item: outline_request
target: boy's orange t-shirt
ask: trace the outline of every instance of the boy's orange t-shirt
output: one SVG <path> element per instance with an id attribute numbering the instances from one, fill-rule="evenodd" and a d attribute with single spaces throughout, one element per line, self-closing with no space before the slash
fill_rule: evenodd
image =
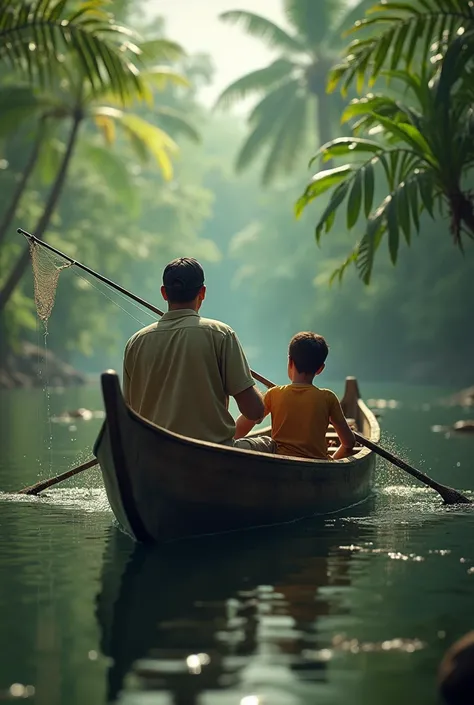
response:
<path id="1" fill-rule="evenodd" d="M 267 391 L 264 398 L 265 414 L 271 413 L 272 430 L 271 435 L 277 446 L 277 453 L 290 456 L 328 459 L 327 441 L 325 436 L 330 421 L 337 423 L 344 421 L 344 415 L 339 401 L 335 393 L 327 389 L 320 389 L 311 384 L 291 384 L 284 386 L 276 386 Z"/>

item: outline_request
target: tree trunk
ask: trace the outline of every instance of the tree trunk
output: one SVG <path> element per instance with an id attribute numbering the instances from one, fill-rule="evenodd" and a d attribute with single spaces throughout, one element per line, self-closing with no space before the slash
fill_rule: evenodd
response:
<path id="1" fill-rule="evenodd" d="M 77 139 L 79 128 L 83 118 L 83 112 L 78 108 L 74 114 L 72 128 L 69 137 L 66 150 L 60 167 L 54 183 L 50 192 L 46 207 L 33 233 L 40 239 L 48 226 L 62 192 L 66 178 L 68 169 Z M 29 262 L 29 246 L 27 245 L 18 259 L 12 271 L 3 288 L 0 292 L 0 313 L 1 313 L 21 279 Z"/>
<path id="2" fill-rule="evenodd" d="M 0 225 L 0 244 L 4 240 L 15 214 L 24 191 L 28 183 L 30 177 L 36 165 L 39 155 L 41 145 L 43 138 L 43 122 L 41 121 L 39 126 L 38 133 L 33 146 L 31 153 L 20 180 L 16 188 L 9 206 Z"/>

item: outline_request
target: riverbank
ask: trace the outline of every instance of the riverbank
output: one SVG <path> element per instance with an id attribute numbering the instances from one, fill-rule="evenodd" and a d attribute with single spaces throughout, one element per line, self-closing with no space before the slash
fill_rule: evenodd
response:
<path id="1" fill-rule="evenodd" d="M 76 386 L 85 384 L 87 380 L 86 376 L 61 360 L 51 351 L 28 342 L 23 342 L 19 351 L 7 353 L 0 363 L 0 389 L 31 388 L 44 386 L 46 378 L 49 387 L 65 387 Z"/>

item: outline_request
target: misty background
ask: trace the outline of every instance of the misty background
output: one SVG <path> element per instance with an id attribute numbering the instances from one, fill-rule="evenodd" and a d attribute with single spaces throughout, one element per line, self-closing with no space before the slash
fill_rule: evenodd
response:
<path id="1" fill-rule="evenodd" d="M 53 245 L 161 308 L 165 306 L 159 292 L 162 270 L 171 257 L 194 256 L 201 261 L 206 273 L 207 297 L 201 314 L 225 321 L 236 330 L 254 368 L 278 383 L 285 383 L 287 346 L 291 335 L 307 328 L 325 336 L 330 347 L 326 376 L 333 380 L 356 374 L 360 379 L 465 385 L 472 382 L 472 361 L 474 352 L 472 246 L 463 254 L 452 246 L 447 220 L 424 220 L 421 234 L 401 250 L 397 267 L 391 265 L 385 243 L 377 255 L 372 283 L 366 287 L 351 268 L 340 283 L 328 284 L 332 273 L 350 252 L 361 233 L 355 228 L 349 233 L 343 217 L 317 247 L 313 230 L 326 202 L 318 200 L 296 221 L 293 205 L 313 173 L 307 163 L 320 144 L 310 135 L 292 170 L 279 172 L 270 185 L 262 186 L 262 171 L 269 147 L 265 144 L 252 164 L 237 174 L 235 160 L 248 134 L 247 118 L 257 99 L 248 98 L 228 109 L 215 106 L 217 98 L 230 82 L 273 61 L 279 54 L 239 27 L 223 23 L 218 14 L 233 9 L 250 9 L 288 28 L 280 0 L 241 1 L 236 0 L 113 2 L 118 18 L 147 36 L 161 36 L 180 42 L 187 55 L 172 65 L 190 81 L 190 88 L 170 84 L 156 92 L 156 103 L 181 111 L 198 135 L 169 124 L 168 131 L 180 148 L 173 160 L 174 174 L 168 182 L 152 162 L 139 163 L 126 140 L 118 136 L 107 148 L 127 166 L 123 172 L 91 159 L 91 150 L 77 149 L 59 206 L 47 233 Z M 47 347 L 80 370 L 94 374 L 111 367 L 121 370 L 123 348 L 130 334 L 155 318 L 95 282 L 70 269 L 61 272 L 55 306 L 49 323 Z M 15 227 L 33 228 L 51 181 L 64 135 L 60 128 L 52 137 L 0 253 L 3 272 L 24 247 Z M 27 341 L 43 346 L 43 329 L 34 312 L 32 275 L 29 269 L 5 314 L 4 337 L 14 351 Z M 1 208 L 6 209 L 9 195 L 25 164 L 33 135 L 27 124 L 5 142 L 0 180 Z M 340 123 L 341 96 L 329 95 L 329 122 L 332 138 L 344 133 Z M 85 124 L 83 139 L 99 140 L 101 125 Z M 136 113 L 159 125 L 154 111 L 144 105 Z"/>

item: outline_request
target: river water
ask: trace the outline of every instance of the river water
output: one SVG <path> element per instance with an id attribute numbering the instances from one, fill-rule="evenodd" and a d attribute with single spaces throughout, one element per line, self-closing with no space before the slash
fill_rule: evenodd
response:
<path id="1" fill-rule="evenodd" d="M 444 507 L 435 492 L 413 484 L 400 471 L 378 464 L 375 498 L 343 516 L 319 517 L 289 526 L 190 541 L 150 550 L 136 546 L 116 528 L 95 468 L 36 498 L 16 495 L 14 491 L 87 460 L 100 424 L 101 401 L 96 386 L 59 393 L 40 391 L 2 392 L 0 420 L 0 607 L 0 700 L 23 698 L 39 705 L 92 705 L 115 701 L 128 705 L 309 705 L 436 704 L 436 671 L 443 653 L 452 642 L 474 627 L 474 509 Z M 385 410 L 381 420 L 384 444 L 442 482 L 474 494 L 474 437 L 434 433 L 430 428 L 473 416 L 473 412 L 436 403 L 451 390 L 363 384 L 364 397 L 395 398 L 400 405 Z M 53 420 L 61 413 L 82 407 L 98 412 L 90 419 Z"/>

